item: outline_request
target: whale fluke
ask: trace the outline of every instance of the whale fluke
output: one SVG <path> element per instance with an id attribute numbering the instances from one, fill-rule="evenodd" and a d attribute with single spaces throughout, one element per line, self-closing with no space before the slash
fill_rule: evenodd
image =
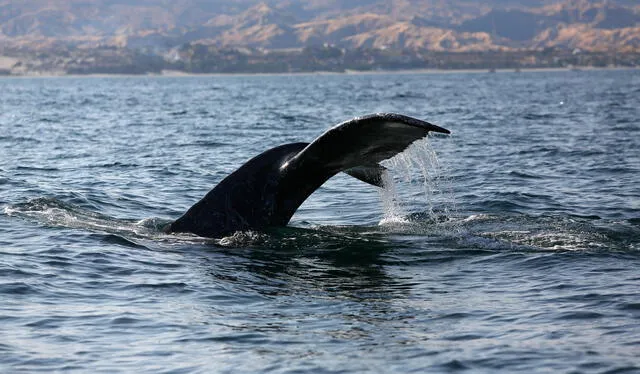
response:
<path id="1" fill-rule="evenodd" d="M 339 172 L 344 172 L 367 183 L 381 187 L 384 168 L 378 163 L 403 151 L 414 142 L 426 136 L 430 131 L 449 134 L 448 130 L 418 119 L 394 113 L 379 113 L 349 120 L 333 127 L 310 143 L 294 143 L 282 145 L 268 150 L 250 160 L 224 179 L 183 215 L 167 227 L 166 232 L 189 232 L 206 237 L 220 237 L 240 230 L 260 230 L 269 227 L 286 225 L 299 206 L 319 187 L 327 180 Z"/>

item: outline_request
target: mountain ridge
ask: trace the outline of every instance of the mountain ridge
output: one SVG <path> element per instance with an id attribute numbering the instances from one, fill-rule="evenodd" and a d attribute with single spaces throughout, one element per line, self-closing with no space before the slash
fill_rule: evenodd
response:
<path id="1" fill-rule="evenodd" d="M 61 43 L 81 48 L 91 48 L 109 46 L 143 49 L 169 50 L 191 43 L 225 47 L 243 47 L 272 49 L 303 48 L 307 46 L 328 44 L 343 48 L 385 48 L 458 52 L 555 48 L 578 49 L 589 51 L 640 51 L 640 5 L 632 1 L 580 0 L 494 0 L 481 3 L 464 0 L 449 1 L 435 0 L 358 0 L 349 2 L 337 0 L 300 2 L 291 0 L 244 0 L 222 1 L 187 0 L 69 0 L 56 2 L 0 0 L 0 48 L 47 49 Z"/>

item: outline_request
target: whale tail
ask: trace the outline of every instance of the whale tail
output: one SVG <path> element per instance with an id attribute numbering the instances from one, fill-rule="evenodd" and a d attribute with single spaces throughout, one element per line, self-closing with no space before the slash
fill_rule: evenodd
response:
<path id="1" fill-rule="evenodd" d="M 299 206 L 319 187 L 327 180 L 339 172 L 344 172 L 367 183 L 381 187 L 384 168 L 378 163 L 403 151 L 414 142 L 426 136 L 430 131 L 448 134 L 448 130 L 418 119 L 394 113 L 379 113 L 350 120 L 336 125 L 310 143 L 290 143 L 273 148 L 253 158 L 224 179 L 182 216 L 167 227 L 168 232 L 188 232 L 207 237 L 218 237 L 242 230 L 258 230 L 273 226 L 285 226 Z"/>

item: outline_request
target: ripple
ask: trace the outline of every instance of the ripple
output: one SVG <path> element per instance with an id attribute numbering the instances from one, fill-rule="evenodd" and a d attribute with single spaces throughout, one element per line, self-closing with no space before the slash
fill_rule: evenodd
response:
<path id="1" fill-rule="evenodd" d="M 164 289 L 175 292 L 182 293 L 187 293 L 192 291 L 185 289 L 189 286 L 185 283 L 179 282 L 163 282 L 165 283 L 145 284 L 138 284 L 126 286 L 122 290 L 139 289 Z"/>
<path id="2" fill-rule="evenodd" d="M 639 371 L 640 370 L 640 366 L 631 365 L 629 366 L 618 366 L 612 369 L 607 370 L 602 372 L 604 373 L 602 374 L 618 374 L 635 373 Z"/>
<path id="3" fill-rule="evenodd" d="M 108 244 L 116 244 L 128 247 L 139 249 L 147 249 L 149 248 L 133 241 L 133 240 L 120 236 L 112 234 L 105 235 L 100 239 Z"/>
<path id="4" fill-rule="evenodd" d="M 135 318 L 129 317 L 119 317 L 112 319 L 109 324 L 116 325 L 127 325 L 138 324 L 142 321 L 140 320 Z"/>
<path id="5" fill-rule="evenodd" d="M 550 113 L 541 114 L 533 113 L 527 113 L 521 117 L 527 120 L 534 120 L 551 119 L 555 117 L 557 115 Z"/>
<path id="6" fill-rule="evenodd" d="M 427 98 L 425 94 L 421 92 L 416 92 L 406 91 L 408 92 L 398 93 L 394 94 L 390 99 L 392 100 L 403 99 L 422 99 Z"/>
<path id="7" fill-rule="evenodd" d="M 566 312 L 561 314 L 557 319 L 560 320 L 576 320 L 597 319 L 603 318 L 606 316 L 598 312 L 580 311 L 573 311 L 571 312 Z"/>
<path id="8" fill-rule="evenodd" d="M 28 166 L 24 166 L 20 165 L 15 168 L 16 170 L 21 171 L 37 171 L 46 172 L 57 171 L 61 171 L 61 169 L 54 167 L 48 167 Z"/>
<path id="9" fill-rule="evenodd" d="M 509 175 L 521 178 L 530 179 L 539 179 L 543 177 L 539 174 L 530 172 L 529 173 L 520 171 L 511 171 L 510 170 Z"/>
<path id="10" fill-rule="evenodd" d="M 632 311 L 640 311 L 640 303 L 623 303 L 617 308 L 621 310 Z"/>
<path id="11" fill-rule="evenodd" d="M 26 270 L 11 268 L 0 268 L 0 277 L 14 278 L 25 277 L 36 275 L 39 273 L 24 271 Z"/>
<path id="12" fill-rule="evenodd" d="M 55 329 L 60 327 L 61 323 L 66 318 L 57 317 L 55 318 L 46 318 L 31 322 L 27 323 L 23 326 L 28 327 L 29 327 L 41 329 Z"/>
<path id="13" fill-rule="evenodd" d="M 0 282 L 0 365 L 11 371 L 282 372 L 452 372 L 575 372 L 638 371 L 640 231 L 633 163 L 637 159 L 638 137 L 619 135 L 640 117 L 635 71 L 509 73 L 505 74 L 392 75 L 388 74 L 278 77 L 143 77 L 109 78 L 38 79 L 0 81 L 8 96 L 0 116 L 15 132 L 0 136 L 1 197 Z M 437 159 L 417 152 L 405 179 L 397 178 L 397 196 L 404 211 L 392 224 L 378 224 L 385 213 L 376 190 L 338 175 L 307 199 L 289 227 L 265 232 L 246 232 L 215 240 L 162 233 L 162 227 L 196 201 L 238 164 L 274 144 L 311 140 L 329 126 L 350 117 L 380 110 L 398 111 L 448 125 L 455 136 L 431 139 Z M 26 103 L 50 103 L 37 115 Z M 423 184 L 424 176 L 441 175 L 440 184 Z M 419 104 L 429 91 L 427 106 Z"/>
<path id="14" fill-rule="evenodd" d="M 0 293 L 8 295 L 25 295 L 38 293 L 38 289 L 24 282 L 7 282 L 9 283 L 4 283 L 0 285 Z"/>
<path id="15" fill-rule="evenodd" d="M 127 163 L 119 162 L 115 162 L 98 164 L 94 165 L 90 165 L 87 167 L 92 168 L 138 168 L 142 165 L 135 163 Z"/>
<path id="16" fill-rule="evenodd" d="M 214 148 L 230 146 L 232 145 L 229 143 L 215 141 L 205 140 L 198 140 L 188 143 L 181 143 L 176 146 L 181 147 L 192 147 L 199 148 L 203 147 L 210 148 Z"/>
<path id="17" fill-rule="evenodd" d="M 468 370 L 471 368 L 460 361 L 458 360 L 452 360 L 448 362 L 438 366 L 438 368 L 447 371 L 463 371 Z"/>

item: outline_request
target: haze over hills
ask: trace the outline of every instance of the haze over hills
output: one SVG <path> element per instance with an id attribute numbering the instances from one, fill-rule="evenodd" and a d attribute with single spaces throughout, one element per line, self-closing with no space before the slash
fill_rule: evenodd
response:
<path id="1" fill-rule="evenodd" d="M 135 48 L 171 49 L 191 42 L 223 47 L 296 48 L 327 43 L 343 48 L 387 48 L 460 52 L 464 51 L 507 50 L 555 47 L 590 51 L 640 51 L 640 2 L 633 0 L 495 0 L 481 1 L 459 0 L 315 0 L 307 1 L 285 0 L 227 0 L 223 1 L 189 0 L 62 0 L 58 1 L 34 0 L 0 0 L 0 47 L 39 49 L 62 43 L 82 47 L 113 46 Z"/>
<path id="2" fill-rule="evenodd" d="M 229 72 L 276 72 L 399 69 L 505 68 L 595 66 L 640 66 L 640 1 L 631 0 L 308 0 L 0 0 L 0 75 L 118 73 L 137 74 L 160 73 L 174 70 L 193 73 Z"/>

